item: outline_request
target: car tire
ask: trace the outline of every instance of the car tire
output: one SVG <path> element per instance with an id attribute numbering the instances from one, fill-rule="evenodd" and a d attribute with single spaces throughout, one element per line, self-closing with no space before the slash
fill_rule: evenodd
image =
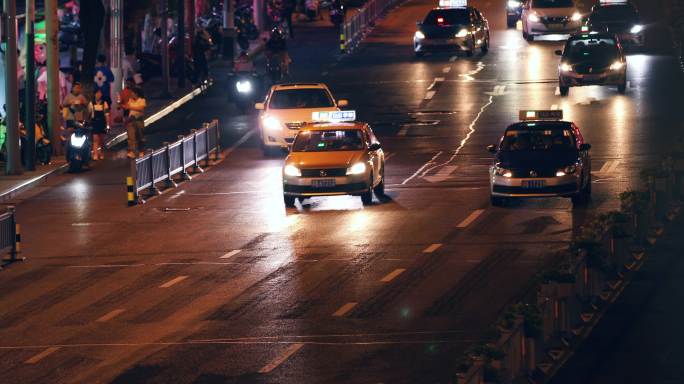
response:
<path id="1" fill-rule="evenodd" d="M 369 182 L 368 190 L 361 194 L 361 198 L 363 205 L 370 205 L 372 204 L 373 196 L 373 176 L 371 175 Z"/>
<path id="2" fill-rule="evenodd" d="M 627 86 L 626 79 L 622 84 L 618 85 L 617 89 L 619 94 L 625 94 L 627 89 Z"/>
<path id="3" fill-rule="evenodd" d="M 506 205 L 507 201 L 507 199 L 503 197 L 494 196 L 490 196 L 490 201 L 492 206 L 497 207 L 502 207 Z"/>
<path id="4" fill-rule="evenodd" d="M 285 195 L 283 197 L 285 206 L 289 208 L 291 208 L 295 207 L 296 197 Z"/>
<path id="5" fill-rule="evenodd" d="M 422 58 L 424 56 L 424 52 L 416 51 L 415 50 L 414 55 L 417 58 Z"/>
<path id="6" fill-rule="evenodd" d="M 532 43 L 530 42 L 534 42 L 535 38 L 534 35 L 532 35 L 528 33 L 529 34 L 524 34 L 524 37 L 526 41 Z"/>
<path id="7" fill-rule="evenodd" d="M 507 18 L 507 27 L 510 28 L 515 28 L 517 24 L 517 19 L 513 18 Z"/>
<path id="8" fill-rule="evenodd" d="M 382 169 L 381 174 L 381 179 L 380 183 L 376 186 L 375 186 L 373 190 L 376 196 L 380 197 L 385 195 L 385 190 L 384 192 L 385 186 L 385 182 L 384 184 L 385 179 L 384 174 L 384 169 Z"/>
<path id="9" fill-rule="evenodd" d="M 580 192 L 572 196 L 572 202 L 574 206 L 582 206 L 586 205 L 590 202 L 591 198 L 592 187 L 591 184 L 591 180 L 589 179 L 586 184 Z"/>
<path id="10" fill-rule="evenodd" d="M 561 96 L 568 96 L 569 92 L 569 87 L 567 86 L 559 86 L 559 92 Z"/>
<path id="11" fill-rule="evenodd" d="M 482 54 L 486 54 L 489 50 L 489 45 L 490 41 L 489 36 L 487 36 L 481 47 L 481 52 Z"/>

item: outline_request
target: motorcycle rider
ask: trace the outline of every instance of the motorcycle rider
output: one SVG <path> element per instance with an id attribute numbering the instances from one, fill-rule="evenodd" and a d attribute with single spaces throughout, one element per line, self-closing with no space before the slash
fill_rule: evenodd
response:
<path id="1" fill-rule="evenodd" d="M 287 45 L 285 36 L 282 30 L 277 27 L 273 27 L 270 37 L 265 46 L 266 50 L 266 55 L 269 61 L 275 59 L 280 60 L 282 75 L 286 77 L 289 76 L 289 65 L 291 61 L 287 49 Z"/>

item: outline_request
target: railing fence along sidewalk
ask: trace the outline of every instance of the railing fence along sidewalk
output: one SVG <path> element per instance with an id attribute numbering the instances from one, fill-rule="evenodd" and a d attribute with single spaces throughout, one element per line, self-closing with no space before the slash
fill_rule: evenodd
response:
<path id="1" fill-rule="evenodd" d="M 23 261 L 24 257 L 18 257 L 18 255 L 21 251 L 21 243 L 20 226 L 16 222 L 15 207 L 8 207 L 6 212 L 0 214 L 0 249 L 3 253 L 8 251 L 8 256 L 2 259 L 3 263 L 1 264 L 6 264 L 18 261 Z"/>
<path id="2" fill-rule="evenodd" d="M 191 176 L 187 171 L 191 166 L 194 172 L 203 172 L 199 162 L 204 161 L 206 167 L 209 163 L 211 154 L 214 154 L 214 160 L 220 160 L 220 130 L 218 120 L 214 120 L 210 123 L 205 123 L 201 129 L 193 130 L 189 135 L 179 136 L 177 141 L 170 143 L 165 143 L 162 148 L 151 150 L 143 157 L 131 160 L 131 175 L 127 179 L 127 197 L 129 206 L 135 205 L 139 202 L 145 202 L 144 197 L 140 194 L 146 190 L 148 196 L 153 196 L 161 193 L 157 185 L 163 182 L 166 187 L 176 187 L 175 176 L 180 175 L 181 180 L 190 180 Z"/>
<path id="3" fill-rule="evenodd" d="M 343 54 L 354 48 L 360 42 L 367 32 L 369 28 L 373 26 L 374 22 L 387 11 L 391 7 L 404 0 L 370 0 L 362 7 L 358 13 L 340 27 L 340 49 Z"/>

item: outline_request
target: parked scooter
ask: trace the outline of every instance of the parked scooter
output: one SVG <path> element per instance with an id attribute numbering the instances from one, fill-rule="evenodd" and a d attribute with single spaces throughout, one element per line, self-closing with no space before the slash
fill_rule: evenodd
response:
<path id="1" fill-rule="evenodd" d="M 88 123 L 84 121 L 80 122 L 76 122 L 74 131 L 71 135 L 67 143 L 66 158 L 69 165 L 69 172 L 80 172 L 84 166 L 88 166 L 91 160 L 92 140 L 91 133 L 91 129 Z"/>

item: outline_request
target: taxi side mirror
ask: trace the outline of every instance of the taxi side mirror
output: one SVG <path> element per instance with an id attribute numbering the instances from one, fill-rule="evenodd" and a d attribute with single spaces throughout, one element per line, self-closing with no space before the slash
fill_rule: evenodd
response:
<path id="1" fill-rule="evenodd" d="M 487 148 L 488 152 L 492 153 L 496 153 L 497 149 L 496 145 L 488 145 Z"/>
<path id="2" fill-rule="evenodd" d="M 349 104 L 348 100 L 344 99 L 340 99 L 339 101 L 338 99 L 337 106 L 340 107 L 347 107 Z"/>
<path id="3" fill-rule="evenodd" d="M 258 110 L 264 110 L 265 108 L 265 107 L 264 103 L 255 103 L 255 109 Z"/>
<path id="4" fill-rule="evenodd" d="M 369 151 L 376 151 L 382 148 L 380 143 L 374 143 L 369 146 Z"/>
<path id="5" fill-rule="evenodd" d="M 563 54 L 562 50 L 556 50 L 555 53 L 555 55 L 560 56 L 564 55 Z"/>
<path id="6" fill-rule="evenodd" d="M 591 148 L 591 144 L 585 143 L 580 145 L 580 151 L 589 151 Z"/>

